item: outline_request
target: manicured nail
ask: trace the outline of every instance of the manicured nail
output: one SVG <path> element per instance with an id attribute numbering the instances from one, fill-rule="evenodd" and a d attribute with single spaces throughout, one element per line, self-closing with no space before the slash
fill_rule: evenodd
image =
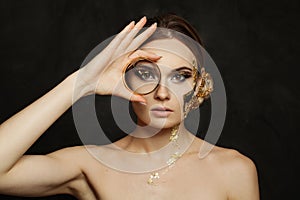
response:
<path id="1" fill-rule="evenodd" d="M 135 23 L 135 21 L 131 21 L 124 29 L 126 31 L 127 31 L 133 28 Z"/>
<path id="2" fill-rule="evenodd" d="M 145 106 L 148 105 L 144 102 L 138 102 L 141 104 Z"/>
<path id="3" fill-rule="evenodd" d="M 151 27 L 152 28 L 157 27 L 157 22 L 156 22 L 152 24 Z"/>
<path id="4" fill-rule="evenodd" d="M 141 18 L 140 21 L 142 21 L 146 20 L 146 16 L 145 16 Z"/>
<path id="5" fill-rule="evenodd" d="M 133 53 L 131 54 L 130 54 L 128 58 L 132 59 L 136 57 L 137 56 Z"/>
<path id="6" fill-rule="evenodd" d="M 155 56 L 155 60 L 156 58 L 157 60 L 162 58 L 162 56 L 158 55 L 153 55 Z"/>
<path id="7" fill-rule="evenodd" d="M 130 28 L 134 27 L 135 23 L 135 21 L 131 21 L 129 25 L 127 26 Z"/>
<path id="8" fill-rule="evenodd" d="M 145 15 L 144 17 L 140 19 L 138 23 L 135 25 L 140 25 L 145 23 L 146 19 Z"/>

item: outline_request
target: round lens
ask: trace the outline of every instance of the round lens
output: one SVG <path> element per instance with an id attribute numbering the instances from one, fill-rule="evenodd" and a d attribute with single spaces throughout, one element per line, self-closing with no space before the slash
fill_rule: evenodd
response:
<path id="1" fill-rule="evenodd" d="M 157 65 L 153 62 L 146 60 L 140 60 L 136 62 L 132 64 L 131 64 L 126 68 L 124 76 L 125 83 L 128 88 L 134 92 L 140 94 L 146 94 L 150 93 L 156 89 L 159 83 L 161 78 L 161 74 L 159 69 Z"/>

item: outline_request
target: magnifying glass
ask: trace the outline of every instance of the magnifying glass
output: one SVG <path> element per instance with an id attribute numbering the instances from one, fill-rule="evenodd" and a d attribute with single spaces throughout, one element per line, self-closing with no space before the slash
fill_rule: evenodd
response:
<path id="1" fill-rule="evenodd" d="M 160 82 L 161 78 L 161 73 L 159 68 L 157 64 L 149 60 L 145 59 L 141 59 L 129 64 L 125 69 L 123 75 L 123 81 L 125 86 L 134 93 L 142 95 L 145 95 L 150 93 L 154 91 L 158 86 Z"/>

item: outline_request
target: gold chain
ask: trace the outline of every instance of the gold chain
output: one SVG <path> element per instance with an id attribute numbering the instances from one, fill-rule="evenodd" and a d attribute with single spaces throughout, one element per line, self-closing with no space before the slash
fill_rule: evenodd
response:
<path id="1" fill-rule="evenodd" d="M 166 169 L 162 172 L 159 173 L 158 171 L 154 172 L 151 173 L 148 179 L 147 183 L 150 185 L 156 185 L 154 180 L 160 178 L 160 175 L 162 175 L 166 174 L 169 170 L 182 155 L 178 152 L 176 152 L 172 154 L 166 162 L 167 166 L 168 165 Z M 179 144 L 177 142 L 178 137 L 178 133 L 179 125 L 177 125 L 172 128 L 171 135 L 169 139 L 170 142 L 178 148 L 180 148 Z"/>

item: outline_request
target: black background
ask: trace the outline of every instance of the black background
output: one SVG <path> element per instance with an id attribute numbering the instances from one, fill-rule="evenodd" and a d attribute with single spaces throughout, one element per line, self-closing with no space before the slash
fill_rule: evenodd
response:
<path id="1" fill-rule="evenodd" d="M 220 146 L 236 149 L 253 160 L 256 164 L 259 176 L 261 200 L 289 199 L 296 191 L 297 182 L 293 180 L 296 174 L 298 156 L 296 152 L 298 149 L 296 136 L 298 131 L 296 124 L 299 117 L 298 63 L 295 58 L 299 48 L 299 5 L 298 1 L 253 1 L 229 0 L 207 1 L 203 0 L 183 1 L 160 0 L 146 1 L 88 0 L 84 1 L 64 0 L 38 0 L 34 1 L 0 0 L 1 45 L 0 102 L 1 107 L 0 122 L 2 122 L 51 89 L 60 82 L 68 75 L 79 68 L 86 55 L 100 42 L 119 31 L 132 20 L 137 20 L 144 15 L 149 16 L 165 12 L 174 12 L 185 18 L 195 26 L 203 39 L 206 49 L 214 60 L 222 75 L 226 89 L 227 97 L 227 118 L 222 134 L 218 142 Z M 29 154 L 44 154 L 64 147 L 77 145 L 81 144 L 73 122 L 71 110 L 68 110 L 58 121 L 53 124 L 27 152 Z M 0 199 L 75 199 L 69 196 L 61 195 L 51 197 L 33 198 L 12 197 L 0 195 Z"/>

